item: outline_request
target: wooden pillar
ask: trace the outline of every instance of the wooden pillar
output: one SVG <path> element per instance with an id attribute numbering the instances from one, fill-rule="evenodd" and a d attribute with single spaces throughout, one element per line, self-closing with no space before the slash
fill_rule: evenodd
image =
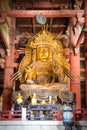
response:
<path id="1" fill-rule="evenodd" d="M 78 48 L 76 48 L 77 42 L 79 38 L 81 32 L 81 28 L 79 24 L 80 23 L 76 23 L 76 18 L 74 17 L 71 19 L 72 23 L 70 23 L 69 28 L 70 40 L 71 50 L 72 52 L 70 54 L 70 67 L 71 71 L 75 76 L 76 74 L 76 78 L 72 81 L 71 79 L 70 82 L 70 91 L 74 92 L 76 95 L 76 109 L 80 109 L 81 107 L 81 93 L 80 88 L 81 90 L 80 85 L 80 54 L 79 50 L 80 50 L 78 45 Z"/>
<path id="2" fill-rule="evenodd" d="M 85 70 L 85 75 L 86 79 L 85 77 L 86 81 L 86 109 L 87 107 L 87 52 L 85 52 L 85 67 L 86 65 Z M 87 34 L 85 34 L 86 39 L 85 42 L 87 44 Z M 87 49 L 87 45 L 86 47 L 85 49 Z"/>
<path id="3" fill-rule="evenodd" d="M 70 66 L 71 72 L 77 76 L 75 79 L 76 80 L 71 80 L 70 83 L 70 87 L 71 91 L 75 93 L 76 95 L 76 109 L 80 109 L 81 107 L 81 95 L 80 88 L 81 90 L 80 85 L 80 58 L 79 53 L 76 55 L 73 54 L 75 53 L 71 53 L 70 58 Z"/>
<path id="4" fill-rule="evenodd" d="M 84 33 L 85 39 L 84 43 L 85 42 L 84 44 L 85 52 L 85 74 L 86 86 L 86 109 L 87 107 L 87 32 Z"/>
<path id="5" fill-rule="evenodd" d="M 87 107 L 87 0 L 84 1 L 85 11 L 85 28 L 86 30 L 84 34 L 84 37 L 85 41 L 84 39 L 85 44 L 84 42 L 85 52 L 85 66 L 86 64 L 85 70 L 86 82 L 86 109 Z"/>
<path id="6" fill-rule="evenodd" d="M 80 31 L 81 27 L 80 27 L 79 23 L 75 24 L 76 23 L 75 20 L 77 19 L 73 18 L 72 19 L 73 24 L 70 24 L 69 30 L 70 38 L 71 51 L 70 56 L 70 67 L 71 71 L 75 76 L 76 74 L 76 78 L 72 81 L 71 79 L 70 82 L 70 90 L 76 94 L 76 109 L 80 109 L 81 107 L 81 95 L 80 80 L 80 54 L 79 50 L 80 50 L 78 45 L 78 48 L 76 48 L 76 45 L 80 35 L 81 31 Z M 78 29 L 79 27 L 80 29 Z M 74 28 L 74 32 L 73 30 Z"/>
<path id="7" fill-rule="evenodd" d="M 11 77 L 14 71 L 14 38 L 15 24 L 15 19 L 13 18 L 11 18 L 10 23 L 10 38 L 9 49 L 7 53 L 7 55 L 5 61 L 5 67 L 4 78 L 4 82 L 3 97 L 3 107 L 2 105 L 3 110 L 9 110 L 11 107 L 11 97 L 13 90 L 13 80 L 12 82 Z"/>

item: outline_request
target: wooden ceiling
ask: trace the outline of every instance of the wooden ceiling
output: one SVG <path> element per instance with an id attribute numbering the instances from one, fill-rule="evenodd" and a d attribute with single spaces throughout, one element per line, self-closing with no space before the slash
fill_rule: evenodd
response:
<path id="1" fill-rule="evenodd" d="M 3 9 L 2 3 L 0 7 L 1 8 L 0 12 L 1 18 L 3 14 L 4 15 L 11 18 L 15 17 L 15 34 L 16 36 L 26 32 L 28 32 L 32 35 L 36 34 L 38 32 L 42 29 L 42 25 L 37 22 L 36 17 L 37 15 L 41 15 L 46 17 L 46 23 L 48 26 L 48 31 L 52 32 L 53 33 L 57 34 L 61 32 L 62 32 L 62 34 L 66 35 L 67 29 L 70 22 L 70 19 L 74 17 L 80 17 L 77 15 L 81 15 L 81 18 L 84 13 L 83 8 L 84 10 L 84 0 L 1 0 L 3 4 L 3 1 L 8 1 L 5 4 L 5 8 Z M 5 19 L 0 19 L 0 24 L 3 20 Z M 6 44 L 5 45 L 6 47 Z"/>
<path id="2" fill-rule="evenodd" d="M 78 8 L 76 9 L 81 9 L 83 8 L 83 4 L 82 0 L 78 5 L 78 1 L 77 3 L 73 0 L 11 0 L 11 7 L 13 10 L 17 10 L 18 11 L 17 13 L 16 11 L 13 15 L 17 17 L 16 20 L 16 27 L 18 32 L 21 33 L 19 32 L 23 33 L 28 31 L 29 33 L 34 34 L 41 30 L 42 25 L 38 24 L 36 20 L 36 15 L 39 14 L 46 16 L 47 20 L 46 24 L 48 24 L 48 30 L 52 32 L 53 33 L 57 33 L 57 34 L 61 32 L 61 31 L 65 34 L 69 21 L 69 18 L 74 16 L 74 12 L 68 11 L 70 10 Z M 29 11 L 27 14 L 25 11 L 28 11 L 29 9 Z M 21 10 L 25 12 L 19 12 Z"/>

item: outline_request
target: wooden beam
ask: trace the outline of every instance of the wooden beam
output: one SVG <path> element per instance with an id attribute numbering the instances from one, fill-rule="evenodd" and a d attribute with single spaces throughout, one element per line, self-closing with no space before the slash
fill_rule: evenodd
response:
<path id="1" fill-rule="evenodd" d="M 22 8 L 26 7 L 25 8 L 38 9 L 44 9 L 42 8 L 47 9 L 53 8 L 66 7 L 70 7 L 70 4 L 64 4 L 66 3 L 62 4 L 54 4 L 45 2 L 44 4 L 25 4 L 27 3 L 23 4 L 25 3 L 19 4 L 17 4 L 16 7 Z"/>
<path id="2" fill-rule="evenodd" d="M 59 24 L 52 25 L 51 21 L 52 23 L 52 19 L 51 17 L 50 23 L 51 24 L 47 26 L 50 27 L 50 25 L 54 28 L 59 28 L 63 27 L 63 28 L 68 26 L 66 25 L 62 25 L 64 24 L 58 25 Z M 32 28 L 32 25 L 30 24 L 21 24 L 17 25 L 18 27 L 19 28 L 25 28 L 23 27 L 28 28 Z M 34 24 L 35 27 L 42 27 L 42 25 L 36 24 L 38 25 Z"/>
<path id="3" fill-rule="evenodd" d="M 64 4 L 66 3 L 62 4 L 54 4 L 50 3 L 52 4 L 48 3 L 43 3 L 45 4 L 35 4 L 34 3 L 33 8 L 46 8 L 44 9 L 49 8 L 54 8 L 65 7 L 69 7 L 71 5 L 69 4 Z"/>
<path id="4" fill-rule="evenodd" d="M 26 18 L 24 17 L 29 18 L 34 17 L 39 14 L 41 14 L 47 17 L 73 17 L 77 16 L 78 12 L 79 13 L 83 16 L 84 14 L 84 10 L 50 10 L 52 11 L 48 10 L 0 10 L 0 13 L 4 14 L 2 13 L 4 13 L 9 17 L 17 17 Z"/>

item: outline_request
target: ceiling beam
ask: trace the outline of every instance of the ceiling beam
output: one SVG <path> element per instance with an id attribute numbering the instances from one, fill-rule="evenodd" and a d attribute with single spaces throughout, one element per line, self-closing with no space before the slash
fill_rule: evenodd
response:
<path id="1" fill-rule="evenodd" d="M 65 7 L 69 7 L 71 5 L 69 4 L 64 4 L 66 3 L 62 4 L 52 4 L 48 3 L 50 4 L 46 3 L 44 4 L 35 4 L 34 3 L 33 8 L 46 8 L 44 9 L 48 8 L 52 8 Z"/>
<path id="2" fill-rule="evenodd" d="M 69 8 L 70 6 L 70 4 L 64 4 L 66 3 L 62 4 L 54 4 L 50 3 L 38 4 L 28 4 L 24 3 L 26 4 L 22 3 L 21 4 L 17 4 L 16 7 L 17 9 L 17 7 L 20 8 L 25 8 L 23 7 L 27 8 L 36 9 L 34 8 L 39 9 L 44 9 L 42 8 L 47 9 L 53 8 L 54 10 L 54 8 L 65 7 Z"/>
<path id="3" fill-rule="evenodd" d="M 68 26 L 66 25 L 62 25 L 64 24 L 58 25 L 59 24 L 52 25 L 52 19 L 51 17 L 50 23 L 51 24 L 47 26 L 49 27 L 50 25 L 54 28 L 59 28 L 63 27 L 63 28 Z M 33 26 L 30 24 L 24 24 L 26 25 L 22 24 L 20 24 L 16 27 L 21 28 L 25 28 L 23 27 L 28 28 Z M 35 27 L 42 27 L 42 25 L 38 25 L 34 24 Z"/>
<path id="4" fill-rule="evenodd" d="M 79 13 L 81 17 L 81 14 L 83 17 L 84 13 L 84 10 L 0 10 L 1 15 L 2 14 L 5 14 L 9 17 L 17 17 L 26 18 L 24 17 L 29 18 L 34 17 L 39 14 L 41 14 L 47 17 L 74 17 L 78 15 Z"/>

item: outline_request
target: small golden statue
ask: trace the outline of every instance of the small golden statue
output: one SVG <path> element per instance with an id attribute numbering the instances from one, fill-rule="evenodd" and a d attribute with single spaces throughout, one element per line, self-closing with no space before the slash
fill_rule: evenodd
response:
<path id="1" fill-rule="evenodd" d="M 16 100 L 17 104 L 21 104 L 23 101 L 23 97 L 19 92 L 16 98 Z"/>
<path id="2" fill-rule="evenodd" d="M 32 97 L 31 102 L 32 105 L 36 105 L 37 103 L 37 97 L 35 92 Z"/>

